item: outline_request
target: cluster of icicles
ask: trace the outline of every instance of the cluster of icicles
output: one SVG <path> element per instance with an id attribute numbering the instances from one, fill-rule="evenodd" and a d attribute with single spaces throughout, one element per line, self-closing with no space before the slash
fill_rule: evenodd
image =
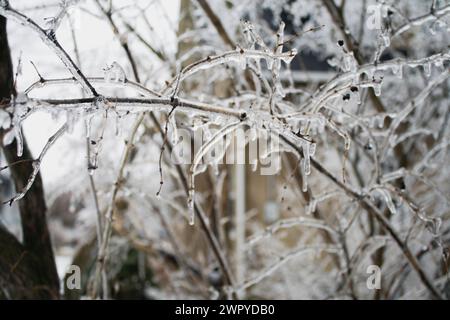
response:
<path id="1" fill-rule="evenodd" d="M 347 134 L 340 129 L 331 121 L 317 117 L 325 99 L 330 99 L 328 92 L 337 85 L 330 82 L 324 86 L 330 90 L 319 90 L 317 94 L 312 97 L 309 108 L 312 112 L 308 116 L 294 115 L 290 118 L 286 117 L 287 125 L 274 124 L 272 117 L 258 112 L 249 113 L 246 121 L 233 122 L 218 120 L 223 127 L 219 132 L 211 136 L 210 140 L 199 150 L 190 169 L 190 184 L 188 200 L 190 211 L 189 223 L 194 224 L 195 208 L 195 176 L 205 170 L 202 160 L 203 156 L 213 148 L 214 144 L 228 134 L 232 134 L 234 130 L 244 124 L 255 127 L 255 129 L 264 128 L 278 135 L 282 135 L 297 143 L 298 148 L 302 150 L 301 168 L 303 176 L 303 191 L 307 190 L 307 176 L 311 173 L 310 158 L 315 154 L 316 144 L 307 139 L 301 139 L 292 132 L 299 132 L 303 128 L 302 121 L 307 123 L 308 131 L 303 133 L 308 136 L 322 130 L 326 125 L 339 134 L 345 141 L 345 150 L 350 149 L 350 140 Z M 249 23 L 245 23 L 245 32 L 248 49 L 237 48 L 234 52 L 214 57 L 183 74 L 183 79 L 199 70 L 211 68 L 216 65 L 227 63 L 237 63 L 244 70 L 247 66 L 248 59 L 265 60 L 268 68 L 272 74 L 274 97 L 284 98 L 283 88 L 280 78 L 281 60 L 288 65 L 296 55 L 296 49 L 286 52 L 282 52 L 284 24 L 281 24 L 277 34 L 277 48 L 275 52 L 268 48 Z M 341 81 L 350 81 L 354 86 L 363 87 L 373 87 L 374 91 L 378 97 L 381 93 L 382 79 L 375 80 L 375 73 L 379 71 L 383 72 L 390 70 L 401 79 L 403 75 L 403 66 L 415 67 L 422 66 L 425 75 L 430 77 L 433 63 L 436 67 L 442 68 L 445 61 L 450 60 L 450 54 L 437 54 L 426 58 L 413 61 L 394 60 L 375 65 L 369 65 L 359 66 L 352 52 L 344 52 L 342 61 L 331 60 L 330 65 L 339 66 L 344 73 L 339 77 Z M 0 110 L 0 128 L 11 129 L 5 134 L 3 143 L 7 145 L 15 139 L 17 143 L 17 155 L 21 156 L 23 152 L 23 145 L 21 129 L 21 122 L 33 111 L 33 104 L 25 94 L 19 94 L 8 108 Z M 94 104 L 94 108 L 68 108 L 64 110 L 66 114 L 68 132 L 72 131 L 74 124 L 81 118 L 88 118 L 87 123 L 99 111 L 107 109 L 106 102 L 100 98 Z M 113 64 L 104 69 L 104 80 L 108 83 L 124 83 L 127 79 L 123 69 L 116 61 Z M 269 146 L 262 157 L 269 157 L 272 153 L 281 152 L 290 149 L 279 144 L 275 147 Z M 55 47 L 50 38 L 43 37 L 42 39 L 51 47 Z M 367 76 L 368 82 L 362 84 L 360 80 L 363 73 Z M 78 74 L 69 63 L 65 64 L 73 74 Z M 358 103 L 361 103 L 359 90 L 351 92 L 357 96 Z M 252 167 L 256 169 L 258 160 L 253 158 Z M 394 213 L 392 201 L 387 201 L 390 210 Z M 60 110 L 52 111 L 52 115 L 59 116 Z M 61 54 L 61 61 L 66 62 L 67 58 Z M 177 143 L 177 138 L 173 138 L 173 142 Z M 256 139 L 256 134 L 249 139 Z M 117 114 L 118 123 L 121 117 Z"/>
<path id="2" fill-rule="evenodd" d="M 300 169 L 304 178 L 302 187 L 305 192 L 308 186 L 307 177 L 311 172 L 311 163 L 310 158 L 314 156 L 316 149 L 316 143 L 306 139 L 299 139 L 299 137 L 293 134 L 292 127 L 274 123 L 272 118 L 264 111 L 254 111 L 249 113 L 248 121 L 229 122 L 214 134 L 210 133 L 204 135 L 209 138 L 207 142 L 203 144 L 195 155 L 194 159 L 189 171 L 190 185 L 188 198 L 189 216 L 189 223 L 194 225 L 195 209 L 195 176 L 205 171 L 210 164 L 216 173 L 219 173 L 218 166 L 222 162 L 226 152 L 230 146 L 232 139 L 228 138 L 233 135 L 236 130 L 242 126 L 246 126 L 250 128 L 245 135 L 244 141 L 239 147 L 244 149 L 250 143 L 254 143 L 258 138 L 267 137 L 267 143 L 263 143 L 259 140 L 259 154 L 249 159 L 252 170 L 256 171 L 258 166 L 258 162 L 263 163 L 270 158 L 279 156 L 282 152 L 293 152 L 292 147 L 286 145 L 281 142 L 280 136 L 285 137 L 296 144 L 297 148 L 296 153 L 301 149 L 302 155 L 300 162 Z M 224 143 L 224 147 L 220 148 L 221 154 L 215 154 L 214 158 L 216 162 L 205 164 L 204 161 L 209 152 L 216 152 L 215 145 L 220 143 Z M 275 172 L 279 172 L 281 163 L 275 161 L 276 165 Z M 208 132 L 208 128 L 205 128 L 206 132 Z"/>

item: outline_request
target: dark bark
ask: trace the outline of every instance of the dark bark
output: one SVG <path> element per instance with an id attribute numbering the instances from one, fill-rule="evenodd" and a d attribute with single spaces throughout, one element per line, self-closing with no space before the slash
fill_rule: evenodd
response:
<path id="1" fill-rule="evenodd" d="M 23 243 L 20 242 L 4 228 L 0 226 L 0 297 L 16 299 L 28 298 L 41 299 L 48 299 L 59 298 L 59 282 L 46 219 L 46 206 L 41 176 L 38 174 L 34 183 L 23 199 L 18 202 L 21 218 L 23 237 Z M 9 103 L 10 97 L 15 94 L 12 65 L 6 30 L 6 19 L 0 16 L 0 99 L 2 108 Z M 21 162 L 10 167 L 11 177 L 14 182 L 16 191 L 22 190 L 32 172 L 31 162 Z M 33 159 L 24 138 L 23 156 L 19 158 L 16 153 L 16 143 L 14 142 L 6 146 L 2 145 L 2 149 L 8 164 L 13 164 L 22 159 Z M 0 141 L 3 141 L 4 132 L 0 131 Z"/>

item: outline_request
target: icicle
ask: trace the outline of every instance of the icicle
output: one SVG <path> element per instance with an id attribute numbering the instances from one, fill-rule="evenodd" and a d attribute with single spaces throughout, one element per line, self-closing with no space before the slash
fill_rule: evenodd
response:
<path id="1" fill-rule="evenodd" d="M 431 75 L 431 63 L 427 62 L 423 64 L 424 73 L 426 77 L 430 77 Z"/>
<path id="2" fill-rule="evenodd" d="M 305 173 L 304 168 L 305 170 L 304 159 L 302 159 L 300 165 L 301 165 L 302 181 L 302 190 L 303 192 L 307 192 L 308 188 L 307 179 L 307 175 Z"/>
<path id="3" fill-rule="evenodd" d="M 88 115 L 88 117 L 87 115 L 85 119 L 86 133 L 86 138 L 90 138 L 91 134 L 91 130 L 92 122 L 93 115 Z"/>
<path id="4" fill-rule="evenodd" d="M 382 188 L 377 188 L 376 190 L 382 195 L 387 206 L 389 210 L 393 215 L 397 213 L 397 211 L 391 197 L 390 193 L 386 190 Z"/>
<path id="5" fill-rule="evenodd" d="M 115 123 L 115 134 L 116 136 L 120 136 L 122 133 L 122 116 L 118 114 L 116 114 Z"/>
<path id="6" fill-rule="evenodd" d="M 230 124 L 222 128 L 211 137 L 206 143 L 202 145 L 198 152 L 196 154 L 193 162 L 190 169 L 190 187 L 188 197 L 188 206 L 191 212 L 190 221 L 191 226 L 194 222 L 194 209 L 195 175 L 198 174 L 198 170 L 199 165 L 203 162 L 203 158 L 214 146 L 214 145 L 220 141 L 223 141 L 223 139 L 226 135 L 231 133 L 238 127 L 246 123 L 245 122 L 239 121 Z M 205 132 L 205 137 L 211 134 L 210 132 Z"/>
<path id="7" fill-rule="evenodd" d="M 317 201 L 315 198 L 312 198 L 307 206 L 306 210 L 306 214 L 309 215 L 310 215 L 316 211 Z"/>
<path id="8" fill-rule="evenodd" d="M 303 153 L 304 157 L 303 166 L 304 166 L 303 171 L 305 175 L 310 175 L 311 171 L 310 162 L 310 149 L 309 151 L 310 146 L 309 142 L 305 142 L 303 146 Z"/>
<path id="9" fill-rule="evenodd" d="M 195 186 L 192 184 L 189 190 L 188 202 L 189 216 L 189 225 L 193 226 L 195 223 L 195 210 L 194 206 L 195 196 Z M 193 179 L 191 179 L 191 180 L 193 184 Z"/>
<path id="10" fill-rule="evenodd" d="M 329 58 L 327 61 L 327 62 L 329 65 L 330 66 L 334 68 L 334 67 L 338 67 L 339 65 L 339 60 L 335 57 L 331 57 L 333 58 Z"/>
<path id="11" fill-rule="evenodd" d="M 389 47 L 391 42 L 390 39 L 390 38 L 389 34 L 385 33 L 384 32 L 381 36 L 385 47 Z"/>
<path id="12" fill-rule="evenodd" d="M 279 78 L 278 78 L 275 84 L 275 91 L 277 95 L 284 98 L 285 97 L 285 93 L 283 87 Z"/>
<path id="13" fill-rule="evenodd" d="M 404 177 L 406 173 L 404 168 L 401 168 L 401 169 L 394 171 L 384 175 L 383 176 L 381 180 L 382 183 L 385 183 L 399 178 Z"/>
<path id="14" fill-rule="evenodd" d="M 20 124 L 14 127 L 15 137 L 17 145 L 17 156 L 20 157 L 22 156 L 23 152 L 23 140 L 21 128 Z"/>
<path id="15" fill-rule="evenodd" d="M 313 157 L 315 155 L 316 149 L 316 143 L 312 142 L 311 144 L 310 142 L 309 149 L 309 153 L 310 157 Z"/>
<path id="16" fill-rule="evenodd" d="M 249 140 L 251 141 L 255 141 L 258 137 L 258 132 L 256 128 L 252 127 L 251 129 L 250 127 L 249 134 Z"/>
<path id="17" fill-rule="evenodd" d="M 359 87 L 352 87 L 351 91 L 353 92 L 356 97 L 356 102 L 359 106 L 362 103 L 360 91 L 358 88 Z"/>
<path id="18" fill-rule="evenodd" d="M 330 128 L 333 130 L 340 136 L 344 139 L 344 148 L 346 151 L 350 150 L 351 140 L 349 135 L 345 132 L 338 128 L 332 120 L 327 120 L 327 122 Z"/>
<path id="19" fill-rule="evenodd" d="M 381 95 L 381 83 L 374 83 L 373 86 L 374 92 L 377 97 Z"/>
<path id="20" fill-rule="evenodd" d="M 178 138 L 178 134 L 176 118 L 176 111 L 175 109 L 173 113 L 168 119 L 172 129 L 171 141 L 172 145 L 176 145 Z"/>
<path id="21" fill-rule="evenodd" d="M 351 52 L 344 55 L 344 71 L 347 72 L 351 72 L 353 73 L 357 71 L 357 61 L 355 60 L 353 52 Z"/>
<path id="22" fill-rule="evenodd" d="M 246 57 L 242 54 L 239 59 L 239 65 L 242 70 L 245 70 L 247 66 L 247 64 Z"/>
<path id="23" fill-rule="evenodd" d="M 258 164 L 258 159 L 255 157 L 254 159 L 250 159 L 251 170 L 254 172 L 257 170 Z"/>

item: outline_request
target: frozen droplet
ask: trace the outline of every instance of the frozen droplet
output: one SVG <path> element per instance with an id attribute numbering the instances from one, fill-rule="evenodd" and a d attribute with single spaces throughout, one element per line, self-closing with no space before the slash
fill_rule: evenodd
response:
<path id="1" fill-rule="evenodd" d="M 333 57 L 329 59 L 328 58 L 327 63 L 332 67 L 337 67 L 339 64 L 339 60 L 335 57 Z"/>
<path id="2" fill-rule="evenodd" d="M 436 67 L 441 68 L 443 67 L 443 60 L 439 59 L 437 59 L 434 63 Z"/>
<path id="3" fill-rule="evenodd" d="M 126 79 L 126 74 L 123 68 L 115 61 L 110 65 L 103 69 L 104 73 L 104 78 L 107 83 L 113 82 L 124 83 Z"/>
<path id="4" fill-rule="evenodd" d="M 284 54 L 281 58 L 286 64 L 290 64 L 297 54 L 297 50 L 295 48 L 291 50 L 286 54 Z"/>

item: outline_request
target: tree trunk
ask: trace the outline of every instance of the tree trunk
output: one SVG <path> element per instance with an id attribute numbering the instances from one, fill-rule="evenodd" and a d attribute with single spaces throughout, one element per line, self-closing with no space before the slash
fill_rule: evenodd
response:
<path id="1" fill-rule="evenodd" d="M 10 233 L 4 227 L 0 226 L 0 298 L 21 299 L 59 299 L 59 282 L 49 233 L 46 220 L 46 207 L 41 176 L 38 174 L 33 185 L 22 200 L 18 203 L 20 212 L 23 235 L 23 243 L 21 243 Z M 4 109 L 9 102 L 11 97 L 15 94 L 12 65 L 6 30 L 6 19 L 0 16 L 0 107 Z M 4 131 L 0 131 L 0 139 L 4 155 L 10 167 L 11 177 L 15 184 L 16 191 L 22 190 L 32 172 L 31 162 L 23 162 L 13 165 L 17 161 L 23 159 L 33 159 L 24 138 L 23 144 L 23 155 L 20 159 L 16 153 L 16 141 L 4 147 L 3 142 Z"/>

